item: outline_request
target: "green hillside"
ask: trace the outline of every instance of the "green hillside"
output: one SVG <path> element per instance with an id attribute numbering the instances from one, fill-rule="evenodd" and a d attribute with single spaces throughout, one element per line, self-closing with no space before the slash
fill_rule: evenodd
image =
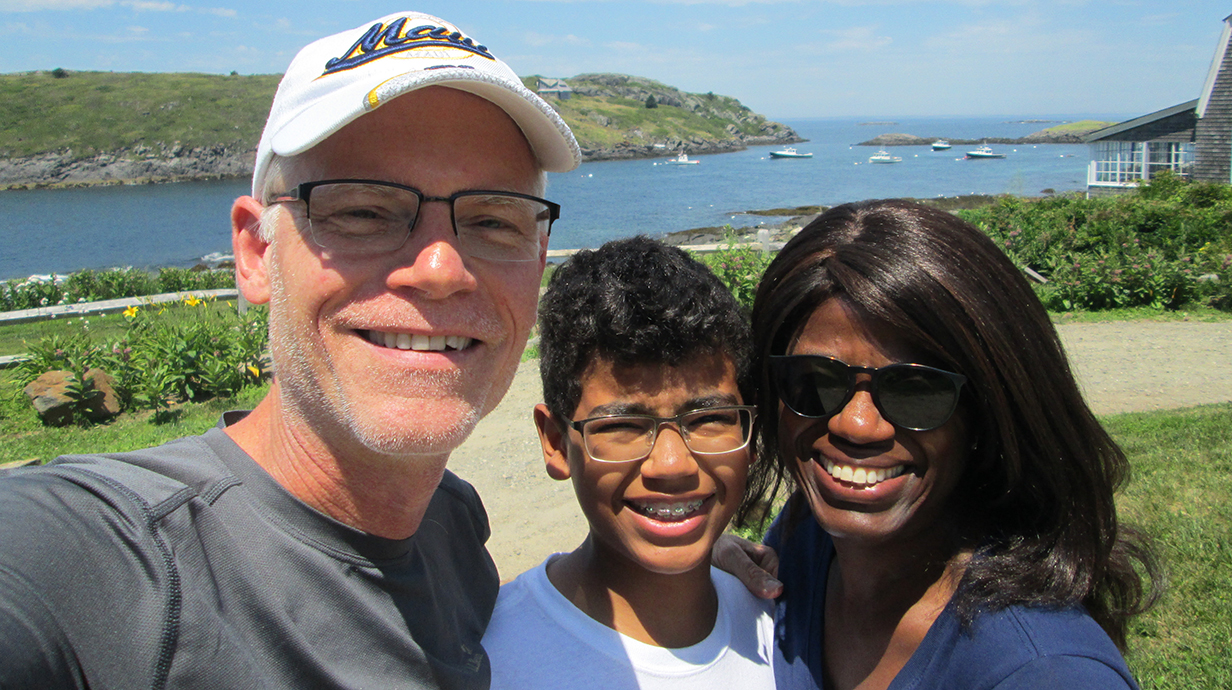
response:
<path id="1" fill-rule="evenodd" d="M 0 158 L 18 158 L 51 151 L 69 150 L 78 158 L 126 149 L 171 147 L 177 144 L 190 148 L 204 146 L 256 146 L 280 75 L 233 76 L 181 73 L 55 72 L 0 74 Z"/>
<path id="2" fill-rule="evenodd" d="M 549 99 L 570 126 L 584 149 L 616 146 L 622 144 L 643 145 L 676 140 L 720 141 L 753 137 L 783 137 L 790 129 L 753 112 L 734 98 L 713 94 L 691 94 L 650 79 L 618 74 L 582 74 L 566 80 L 575 93 L 567 100 Z M 524 84 L 533 91 L 537 85 L 538 76 L 523 77 Z"/>
<path id="3" fill-rule="evenodd" d="M 1068 133 L 1085 134 L 1114 125 L 1114 122 L 1091 120 L 1082 120 L 1080 121 L 1066 123 L 1042 130 L 1042 133 Z"/>
<path id="4" fill-rule="evenodd" d="M 129 155 L 161 155 L 170 149 L 220 146 L 232 149 L 255 149 L 280 75 L 238 76 L 180 73 L 54 72 L 0 74 L 0 158 L 23 158 L 43 153 L 69 151 L 77 159 L 124 151 Z M 733 98 L 711 94 L 689 94 L 651 80 L 623 75 L 582 75 L 568 80 L 577 93 L 569 100 L 551 99 L 591 157 L 603 157 L 617 147 L 644 146 L 671 140 L 705 146 L 722 142 L 736 146 L 751 138 L 789 139 L 795 132 L 752 112 Z M 532 90 L 538 85 L 536 76 L 523 79 Z M 654 96 L 654 107 L 647 107 L 647 97 Z"/>

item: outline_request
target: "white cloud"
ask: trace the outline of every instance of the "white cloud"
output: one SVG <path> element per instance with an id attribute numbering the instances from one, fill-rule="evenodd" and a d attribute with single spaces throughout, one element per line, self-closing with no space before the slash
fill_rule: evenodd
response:
<path id="1" fill-rule="evenodd" d="M 557 45 L 563 44 L 573 46 L 588 46 L 592 43 L 587 39 L 578 36 L 574 34 L 570 34 L 562 36 L 543 34 L 531 31 L 525 33 L 524 37 L 527 44 L 537 47 Z"/>
<path id="2" fill-rule="evenodd" d="M 834 36 L 836 40 L 823 44 L 824 49 L 829 52 L 872 52 L 893 42 L 892 37 L 876 35 L 877 26 L 864 26 L 840 30 L 828 30 L 821 33 Z"/>
<path id="3" fill-rule="evenodd" d="M 192 11 L 222 17 L 233 18 L 237 16 L 236 10 L 225 8 L 195 8 L 164 0 L 81 0 L 0 0 L 0 12 L 25 12 L 90 10 L 120 6 L 139 12 L 187 12 Z"/>
<path id="4" fill-rule="evenodd" d="M 148 0 L 127 0 L 119 4 L 139 12 L 144 11 L 169 12 L 170 11 L 182 11 L 188 9 L 171 2 Z"/>
<path id="5" fill-rule="evenodd" d="M 32 12 L 49 10 L 53 11 L 87 9 L 94 9 L 102 7 L 108 7 L 114 5 L 114 0 L 0 0 L 0 12 Z"/>

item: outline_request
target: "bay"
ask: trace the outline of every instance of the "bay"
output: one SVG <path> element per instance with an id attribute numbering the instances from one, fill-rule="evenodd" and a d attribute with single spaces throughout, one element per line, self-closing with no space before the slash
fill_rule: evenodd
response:
<path id="1" fill-rule="evenodd" d="M 744 151 L 696 157 L 699 165 L 664 165 L 666 159 L 590 162 L 570 173 L 551 175 L 547 196 L 563 205 L 562 217 L 553 228 L 552 248 L 591 248 L 611 239 L 639 234 L 659 235 L 673 231 L 728 224 L 741 228 L 769 221 L 765 218 L 738 214 L 744 210 L 838 203 L 852 200 L 906 196 L 921 198 L 970 194 L 1011 194 L 1035 197 L 1048 188 L 1057 192 L 1086 189 L 1087 145 L 993 146 L 1008 157 L 996 160 L 962 160 L 966 146 L 935 153 L 928 147 L 895 147 L 890 151 L 904 160 L 896 165 L 872 165 L 867 162 L 876 149 L 854 145 L 886 132 L 954 138 L 1022 137 L 1052 124 L 1007 118 L 898 119 L 894 124 L 861 124 L 863 120 L 828 118 L 786 120 L 807 142 L 795 145 L 798 150 L 815 154 L 809 159 L 770 159 L 771 146 L 752 147 Z M 0 279 L 119 266 L 189 266 L 230 253 L 229 208 L 235 197 L 249 193 L 247 179 L 172 184 L 0 192 Z M 1117 115 L 1034 118 L 1034 120 L 1125 119 Z"/>

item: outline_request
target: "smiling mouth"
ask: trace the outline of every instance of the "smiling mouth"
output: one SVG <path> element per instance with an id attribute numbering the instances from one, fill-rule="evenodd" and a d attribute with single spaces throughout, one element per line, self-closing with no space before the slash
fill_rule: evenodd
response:
<path id="1" fill-rule="evenodd" d="M 839 464 L 822 457 L 821 462 L 826 471 L 835 479 L 862 488 L 870 488 L 882 482 L 902 475 L 905 471 L 905 465 L 898 465 L 888 468 L 866 468 Z"/>
<path id="2" fill-rule="evenodd" d="M 453 335 L 445 336 L 429 336 L 421 334 L 395 333 L 369 330 L 360 332 L 368 341 L 378 346 L 392 349 L 422 351 L 443 351 L 450 350 L 459 351 L 468 348 L 476 341 L 469 337 Z"/>
<path id="3" fill-rule="evenodd" d="M 704 498 L 695 500 L 666 503 L 661 502 L 647 503 L 627 501 L 628 505 L 641 514 L 662 522 L 675 522 L 682 521 L 691 517 L 704 505 Z"/>

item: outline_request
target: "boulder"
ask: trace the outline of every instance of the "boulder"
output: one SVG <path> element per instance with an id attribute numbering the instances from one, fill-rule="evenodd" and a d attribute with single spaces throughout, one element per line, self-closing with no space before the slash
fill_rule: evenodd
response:
<path id="1" fill-rule="evenodd" d="M 90 421 L 101 422 L 116 416 L 121 410 L 120 400 L 114 389 L 114 379 L 103 370 L 95 368 L 87 371 L 82 382 L 72 372 L 60 370 L 45 373 L 26 386 L 23 390 L 44 424 L 51 426 L 62 426 L 71 422 L 79 414 Z"/>
<path id="2" fill-rule="evenodd" d="M 57 370 L 44 373 L 25 387 L 23 391 L 32 404 L 43 423 L 50 426 L 62 426 L 72 421 L 76 401 L 69 393 L 70 384 L 76 381 L 75 375 L 70 372 Z"/>
<path id="3" fill-rule="evenodd" d="M 92 368 L 85 373 L 85 388 L 88 393 L 89 399 L 85 409 L 86 415 L 93 421 L 105 421 L 119 414 L 122 409 L 121 401 L 115 390 L 115 379 L 102 369 Z"/>

